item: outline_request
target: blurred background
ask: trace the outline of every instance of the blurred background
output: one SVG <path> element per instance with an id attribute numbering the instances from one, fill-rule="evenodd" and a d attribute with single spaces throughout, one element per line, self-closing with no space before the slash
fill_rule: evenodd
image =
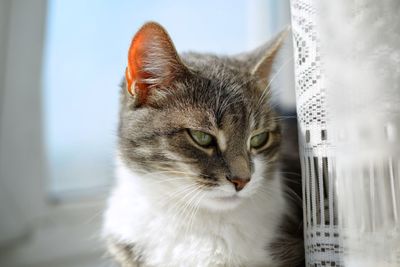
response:
<path id="1" fill-rule="evenodd" d="M 104 254 L 104 245 L 101 239 L 101 220 L 106 198 L 113 182 L 113 158 L 115 150 L 119 87 L 126 64 L 126 55 L 132 36 L 143 23 L 150 20 L 159 22 L 167 29 L 179 52 L 189 50 L 222 54 L 234 54 L 252 49 L 266 41 L 290 22 L 289 0 L 209 0 L 195 1 L 173 0 L 134 1 L 130 0 L 107 1 L 103 0 L 0 0 L 0 267 L 75 267 L 113 266 Z M 289 39 L 287 51 L 280 63 L 283 67 L 273 84 L 273 88 L 280 87 L 276 97 L 283 109 L 290 111 L 294 108 L 293 74 Z"/>

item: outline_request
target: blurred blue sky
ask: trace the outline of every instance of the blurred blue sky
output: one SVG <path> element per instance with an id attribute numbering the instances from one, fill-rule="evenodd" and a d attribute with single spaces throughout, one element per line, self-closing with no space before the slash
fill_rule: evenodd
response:
<path id="1" fill-rule="evenodd" d="M 112 177 L 112 160 L 115 148 L 119 86 L 126 64 L 126 53 L 132 37 L 136 31 L 144 22 L 152 20 L 160 23 L 166 27 L 179 51 L 193 50 L 229 54 L 246 50 L 248 19 L 246 1 L 210 0 L 195 1 L 173 0 L 134 1 L 122 0 L 117 1 L 95 0 L 49 0 L 43 78 L 45 127 L 48 161 L 50 176 L 49 191 L 54 194 L 107 185 Z"/>

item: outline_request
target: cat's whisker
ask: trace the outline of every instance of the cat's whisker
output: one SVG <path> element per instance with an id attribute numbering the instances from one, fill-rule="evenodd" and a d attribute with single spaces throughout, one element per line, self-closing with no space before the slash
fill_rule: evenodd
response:
<path id="1" fill-rule="evenodd" d="M 150 173 L 146 176 L 151 176 L 156 179 L 159 179 L 156 177 L 161 177 L 165 179 L 173 178 L 180 179 L 185 179 L 197 177 L 196 175 L 187 173 L 170 171 L 162 171 L 164 172 L 154 173 Z"/>
<path id="2" fill-rule="evenodd" d="M 167 208 L 172 215 L 171 221 L 182 220 L 182 218 L 181 217 L 185 215 L 184 213 L 187 205 L 190 200 L 196 196 L 193 195 L 196 195 L 199 190 L 200 189 L 196 186 L 186 190 L 185 191 L 186 194 L 178 200 L 172 203 L 167 203 L 173 205 Z M 187 201 L 185 200 L 188 199 Z"/>
<path id="3" fill-rule="evenodd" d="M 232 193 L 232 191 L 224 189 L 225 188 L 218 188 L 219 191 L 226 193 Z"/>
<path id="4" fill-rule="evenodd" d="M 282 121 L 288 119 L 295 119 L 298 117 L 294 115 L 287 115 L 285 116 L 277 116 L 272 119 L 275 121 L 279 121 L 277 122 Z"/>
<path id="5" fill-rule="evenodd" d="M 196 177 L 194 176 L 190 176 L 188 175 L 180 177 L 178 176 L 171 177 L 167 176 L 164 176 L 164 174 L 171 174 L 176 173 L 178 172 L 170 171 L 162 171 L 158 172 L 151 172 L 143 174 L 142 175 L 141 177 L 143 178 L 150 177 L 154 178 L 155 180 L 150 182 L 150 181 L 145 184 L 149 185 L 153 185 L 163 183 L 168 183 L 174 181 L 186 181 L 189 179 L 187 178 Z"/>
<path id="6" fill-rule="evenodd" d="M 199 189 L 200 188 L 196 185 L 191 185 L 190 189 L 189 189 L 185 191 L 185 195 L 178 200 L 177 200 L 173 206 L 177 207 L 178 209 L 176 213 L 175 212 L 175 208 L 172 208 L 173 213 L 174 213 L 177 215 L 180 215 L 179 207 L 181 204 L 182 208 L 183 209 L 187 204 L 187 199 L 190 200 L 194 193 L 195 194 Z M 182 192 L 181 196 L 183 194 Z"/>
<path id="7" fill-rule="evenodd" d="M 264 90 L 263 90 L 262 94 L 259 99 L 256 105 L 256 110 L 258 110 L 260 106 L 267 97 L 269 100 L 272 95 L 272 92 L 269 88 L 273 81 L 273 79 L 271 79 Z"/>
<path id="8" fill-rule="evenodd" d="M 292 179 L 285 177 L 280 177 L 280 180 L 286 183 L 290 183 L 296 185 L 301 185 L 301 181 L 299 180 Z"/>
<path id="9" fill-rule="evenodd" d="M 146 173 L 141 177 L 153 176 L 167 174 L 181 174 L 188 175 L 190 177 L 194 176 L 192 174 L 178 171 L 168 170 L 164 170 L 166 171 L 150 172 Z"/>
<path id="10" fill-rule="evenodd" d="M 88 218 L 83 222 L 83 225 L 89 225 L 96 221 L 97 219 L 103 215 L 104 211 L 101 209 L 97 211 Z"/>
<path id="11" fill-rule="evenodd" d="M 198 201 L 197 201 L 194 206 L 194 210 L 192 214 L 190 221 L 189 219 L 189 224 L 188 231 L 190 232 L 192 231 L 193 223 L 196 217 L 196 215 L 200 207 L 200 204 L 202 200 L 206 194 L 206 192 L 204 192 L 198 197 Z"/>
<path id="12" fill-rule="evenodd" d="M 293 57 L 290 57 L 289 59 L 282 64 L 274 74 L 275 75 L 271 77 L 260 98 L 257 105 L 257 109 L 258 109 L 260 105 L 264 100 L 266 92 L 270 92 L 270 90 L 268 90 L 270 87 L 272 83 L 284 69 L 293 59 Z"/>
<path id="13" fill-rule="evenodd" d="M 276 165 L 275 166 L 276 162 L 276 159 L 270 159 L 263 162 L 264 165 L 268 165 L 271 169 L 271 167 L 275 167 Z"/>
<path id="14" fill-rule="evenodd" d="M 275 116 L 277 117 L 268 118 L 270 119 L 266 120 L 266 123 L 276 122 L 280 122 L 288 119 L 294 119 L 298 117 L 294 116 Z"/>
<path id="15" fill-rule="evenodd" d="M 191 214 L 192 214 L 196 207 L 196 205 L 193 205 L 196 200 L 197 197 L 203 193 L 203 194 L 205 193 L 200 190 L 201 186 L 199 189 L 192 197 L 187 203 L 187 205 L 185 209 L 186 210 L 182 213 L 186 212 L 186 214 L 184 214 L 184 221 L 189 223 L 186 223 L 186 236 L 188 235 L 189 231 L 190 221 L 194 218 L 191 218 Z M 185 219 L 188 218 L 188 220 Z"/>
<path id="16" fill-rule="evenodd" d="M 284 192 L 286 192 L 290 195 L 293 196 L 295 201 L 298 201 L 298 203 L 302 203 L 302 199 L 301 196 L 298 195 L 293 189 L 286 185 L 283 185 L 284 188 Z"/>
<path id="17" fill-rule="evenodd" d="M 294 175 L 298 177 L 302 177 L 300 176 L 302 175 L 296 172 L 287 172 L 276 170 L 277 171 L 269 172 L 268 171 L 264 174 L 269 174 L 267 175 L 273 174 L 277 174 L 290 175 Z M 285 178 L 287 177 L 283 177 L 281 178 Z"/>
<path id="18" fill-rule="evenodd" d="M 155 204 L 160 205 L 167 208 L 168 209 L 173 210 L 175 205 L 176 206 L 181 204 L 180 200 L 186 197 L 186 194 L 190 194 L 191 191 L 197 188 L 197 187 L 192 184 L 190 184 L 182 187 L 175 191 L 170 194 L 163 195 L 157 198 Z M 180 196 L 185 195 L 182 197 Z"/>
<path id="19" fill-rule="evenodd" d="M 176 173 L 186 175 L 185 177 L 174 177 L 171 179 L 167 178 L 159 181 L 154 182 L 157 183 L 161 183 L 165 181 L 166 182 L 174 180 L 182 180 L 184 181 L 188 179 L 186 178 L 197 178 L 203 176 L 203 177 L 212 179 L 213 177 L 204 173 L 192 173 L 177 171 L 172 170 L 168 170 L 164 172 L 166 173 L 170 173 L 172 174 Z M 160 173 L 158 172 L 157 172 L 155 173 Z M 162 173 L 164 173 L 163 171 Z"/>
<path id="20" fill-rule="evenodd" d="M 209 175 L 201 172 L 197 173 L 193 173 L 178 171 L 172 171 L 170 172 L 174 172 L 188 175 L 189 179 L 191 177 L 195 178 L 203 176 L 204 177 L 212 179 L 210 178 L 214 178 Z"/>
<path id="21" fill-rule="evenodd" d="M 186 211 L 189 207 L 189 211 L 191 208 L 191 202 L 195 199 L 196 195 L 200 192 L 200 188 L 196 187 L 194 191 L 192 191 L 182 199 L 183 201 L 182 200 L 183 205 L 177 206 L 178 208 L 174 214 L 176 215 L 173 217 L 184 221 L 185 222 L 186 222 L 186 218 L 188 214 L 187 215 Z"/>
<path id="22" fill-rule="evenodd" d="M 268 202 L 273 200 L 270 197 L 271 194 L 272 196 L 274 192 L 277 192 L 269 188 L 265 188 L 260 187 L 260 188 L 256 189 L 260 192 L 264 194 L 256 194 L 255 197 L 260 198 L 263 200 L 267 201 Z M 279 191 L 278 193 L 280 193 Z"/>
<path id="23" fill-rule="evenodd" d="M 183 195 L 187 193 L 187 192 L 197 188 L 197 186 L 193 184 L 190 184 L 183 186 L 169 194 L 165 194 L 164 196 L 158 198 L 158 202 L 161 203 L 165 203 L 167 206 L 169 203 L 169 201 L 179 199 L 181 195 Z"/>
<path id="24" fill-rule="evenodd" d="M 176 172 L 187 174 L 195 174 L 192 172 L 185 172 L 178 170 L 176 170 L 160 166 L 158 166 L 157 169 L 160 170 L 165 171 L 163 170 L 167 171 Z"/>
<path id="25" fill-rule="evenodd" d="M 151 186 L 159 184 L 165 184 L 178 181 L 187 181 L 187 177 L 172 177 L 174 178 L 169 178 L 153 181 L 146 184 L 150 186 Z"/>
<path id="26" fill-rule="evenodd" d="M 165 170 L 161 169 L 160 169 L 165 175 L 165 173 L 170 174 L 175 174 L 186 175 L 188 177 L 197 177 L 198 175 L 198 174 L 191 172 L 186 172 L 174 170 L 164 169 Z"/>
<path id="27" fill-rule="evenodd" d="M 266 196 L 271 195 L 272 195 L 273 192 L 283 193 L 284 195 L 292 200 L 296 203 L 302 203 L 302 200 L 300 196 L 294 191 L 291 188 L 284 185 L 282 189 L 278 188 L 264 187 L 260 187 L 260 190 L 264 191 Z"/>

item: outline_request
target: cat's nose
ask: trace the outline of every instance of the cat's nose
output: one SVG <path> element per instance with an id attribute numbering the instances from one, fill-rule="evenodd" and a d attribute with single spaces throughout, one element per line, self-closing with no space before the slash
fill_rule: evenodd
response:
<path id="1" fill-rule="evenodd" d="M 227 178 L 234 186 L 236 190 L 237 191 L 241 191 L 246 185 L 250 180 L 250 178 L 246 178 L 232 177 L 234 178 L 227 177 Z"/>

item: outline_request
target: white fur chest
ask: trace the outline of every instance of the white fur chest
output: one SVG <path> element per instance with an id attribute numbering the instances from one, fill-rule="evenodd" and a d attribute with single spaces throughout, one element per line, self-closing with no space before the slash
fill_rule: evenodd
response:
<path id="1" fill-rule="evenodd" d="M 270 197 L 274 200 L 268 203 L 262 198 L 263 203 L 258 203 L 253 199 L 244 202 L 237 209 L 230 211 L 218 212 L 202 210 L 184 212 L 171 203 L 163 206 L 154 205 L 148 192 L 141 187 L 139 177 L 135 177 L 125 169 L 120 169 L 118 173 L 118 183 L 110 199 L 108 208 L 106 212 L 104 230 L 106 236 L 110 236 L 128 244 L 135 244 L 141 251 L 139 252 L 145 261 L 147 266 L 186 266 L 212 267 L 225 266 L 233 267 L 238 266 L 259 267 L 273 266 L 273 262 L 268 252 L 267 246 L 276 236 L 276 228 L 285 205 L 282 195 Z"/>

